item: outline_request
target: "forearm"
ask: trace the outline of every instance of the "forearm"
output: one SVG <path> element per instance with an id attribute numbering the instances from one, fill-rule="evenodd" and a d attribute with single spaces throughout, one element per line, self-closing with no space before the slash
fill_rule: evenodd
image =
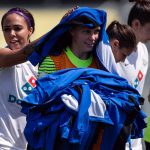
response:
<path id="1" fill-rule="evenodd" d="M 18 64 L 22 63 L 26 61 L 27 61 L 28 56 L 34 51 L 34 48 L 38 40 L 38 39 L 34 41 L 29 44 L 22 49 L 20 50 L 11 50 L 7 48 L 0 48 L 0 67 L 8 67 Z"/>

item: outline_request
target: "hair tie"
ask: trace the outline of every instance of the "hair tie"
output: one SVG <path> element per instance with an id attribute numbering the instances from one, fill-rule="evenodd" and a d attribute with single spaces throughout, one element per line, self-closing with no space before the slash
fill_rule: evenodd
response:
<path id="1" fill-rule="evenodd" d="M 26 15 L 19 11 L 11 10 L 13 11 L 10 11 L 6 14 L 10 14 L 15 13 L 21 16 L 26 20 L 30 27 L 32 27 L 31 23 L 29 19 Z"/>

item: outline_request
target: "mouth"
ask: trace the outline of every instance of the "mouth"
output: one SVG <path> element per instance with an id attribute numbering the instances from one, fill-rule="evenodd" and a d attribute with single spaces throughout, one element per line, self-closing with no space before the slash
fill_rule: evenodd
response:
<path id="1" fill-rule="evenodd" d="M 87 47 L 92 48 L 94 47 L 94 43 L 86 43 Z"/>
<path id="2" fill-rule="evenodd" d="M 17 40 L 12 40 L 11 39 L 10 44 L 18 44 L 20 42 Z"/>
<path id="3" fill-rule="evenodd" d="M 19 43 L 20 45 L 19 40 L 11 40 L 9 43 L 12 45 L 19 45 Z"/>
<path id="4" fill-rule="evenodd" d="M 14 49 L 18 49 L 20 46 L 20 44 L 18 40 L 11 40 L 9 43 L 11 48 Z"/>

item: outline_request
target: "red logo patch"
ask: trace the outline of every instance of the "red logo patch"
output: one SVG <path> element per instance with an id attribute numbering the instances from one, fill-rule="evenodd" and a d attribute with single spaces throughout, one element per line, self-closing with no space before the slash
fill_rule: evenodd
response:
<path id="1" fill-rule="evenodd" d="M 33 86 L 31 87 L 35 87 L 36 85 L 36 78 L 35 78 L 32 76 L 29 80 L 28 82 Z"/>
<path id="2" fill-rule="evenodd" d="M 139 70 L 138 77 L 139 81 L 141 81 L 143 77 L 143 73 L 140 71 Z"/>

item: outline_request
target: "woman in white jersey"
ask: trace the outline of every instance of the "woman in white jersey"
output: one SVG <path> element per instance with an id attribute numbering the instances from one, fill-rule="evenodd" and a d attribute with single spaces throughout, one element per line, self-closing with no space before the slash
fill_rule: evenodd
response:
<path id="1" fill-rule="evenodd" d="M 146 75 L 147 74 L 148 64 L 148 53 L 145 43 L 150 40 L 150 1 L 148 0 L 128 0 L 131 1 L 136 1 L 134 5 L 132 7 L 129 13 L 128 20 L 128 25 L 130 25 L 133 29 L 136 36 L 137 42 L 137 48 L 132 52 L 130 56 L 127 57 L 124 63 L 118 63 L 118 70 L 120 75 L 128 80 L 129 83 L 138 90 L 141 95 L 142 93 Z M 133 150 L 140 150 L 142 149 L 142 145 L 141 140 L 135 139 L 137 140 L 132 141 L 131 145 Z"/>
<path id="2" fill-rule="evenodd" d="M 134 33 L 131 27 L 127 25 L 119 23 L 119 22 L 115 20 L 116 21 L 111 22 L 107 28 L 106 32 L 107 32 L 109 39 L 113 54 L 114 54 L 114 56 L 116 63 L 119 62 L 124 62 L 124 61 L 128 55 L 129 56 L 132 53 L 136 46 L 136 38 Z"/>
<path id="3" fill-rule="evenodd" d="M 0 51 L 0 108 L 0 149 L 6 150 L 10 149 L 17 150 L 22 150 L 26 149 L 27 142 L 26 141 L 23 132 L 25 124 L 26 124 L 25 117 L 20 111 L 21 109 L 20 103 L 22 98 L 26 96 L 35 86 L 35 82 L 37 73 L 37 69 L 28 62 L 23 63 L 16 65 L 12 63 L 16 57 L 13 55 L 13 51 L 18 51 L 30 43 L 30 38 L 34 30 L 35 25 L 34 23 L 34 19 L 32 15 L 28 10 L 21 8 L 12 8 L 2 16 L 1 25 L 5 40 L 7 44 L 6 48 L 1 48 Z M 5 57 L 5 53 L 9 52 L 10 50 L 12 55 L 8 56 L 10 57 Z M 9 61 L 9 65 L 7 65 L 8 63 Z"/>

